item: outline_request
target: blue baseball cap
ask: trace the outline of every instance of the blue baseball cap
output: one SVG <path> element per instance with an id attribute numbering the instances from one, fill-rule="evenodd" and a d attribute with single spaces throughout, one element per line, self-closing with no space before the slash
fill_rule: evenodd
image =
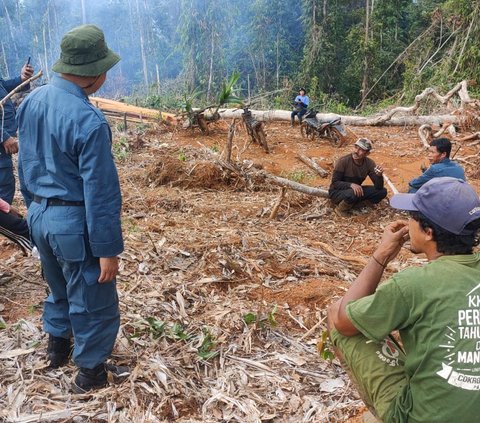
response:
<path id="1" fill-rule="evenodd" d="M 480 198 L 474 189 L 466 182 L 460 179 L 448 177 L 439 177 L 432 179 L 426 183 L 414 194 L 396 194 L 390 200 L 390 204 L 393 208 L 411 211 L 418 211 L 430 220 L 447 231 L 457 235 L 465 235 L 473 233 L 464 228 L 473 221 L 480 218 Z"/>

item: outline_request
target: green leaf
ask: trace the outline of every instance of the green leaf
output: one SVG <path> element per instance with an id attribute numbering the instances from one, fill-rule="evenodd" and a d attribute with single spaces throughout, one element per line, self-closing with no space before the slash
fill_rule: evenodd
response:
<path id="1" fill-rule="evenodd" d="M 181 324 L 177 323 L 175 323 L 172 327 L 171 331 L 173 335 L 174 339 L 181 340 L 187 340 L 189 339 L 193 336 L 185 331 L 184 328 Z"/>
<path id="2" fill-rule="evenodd" d="M 248 325 L 255 323 L 257 319 L 257 316 L 253 313 L 248 313 L 243 316 L 243 318 L 244 322 Z"/>
<path id="3" fill-rule="evenodd" d="M 277 307 L 276 303 L 274 307 L 268 314 L 268 320 L 271 327 L 273 328 L 277 326 L 277 321 L 276 323 L 275 315 L 277 311 Z"/>
<path id="4" fill-rule="evenodd" d="M 153 317 L 149 317 L 145 319 L 148 323 L 150 327 L 150 331 L 154 338 L 155 339 L 157 339 L 163 335 L 164 335 L 165 331 L 165 327 L 166 323 L 157 319 Z"/>
<path id="5" fill-rule="evenodd" d="M 214 350 L 215 344 L 213 336 L 207 328 L 203 328 L 203 338 L 202 342 L 197 352 L 200 357 L 205 360 L 208 360 L 216 356 L 219 352 Z"/>

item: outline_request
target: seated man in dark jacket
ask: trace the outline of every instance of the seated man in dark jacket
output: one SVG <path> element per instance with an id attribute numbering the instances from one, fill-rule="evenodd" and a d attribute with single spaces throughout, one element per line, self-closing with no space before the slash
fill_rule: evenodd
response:
<path id="1" fill-rule="evenodd" d="M 463 168 L 458 164 L 450 159 L 451 148 L 452 146 L 450 141 L 446 138 L 439 138 L 431 141 L 428 153 L 428 159 L 432 165 L 428 169 L 424 170 L 422 175 L 414 179 L 409 182 L 409 193 L 415 193 L 423 184 L 436 177 L 450 177 L 465 180 L 465 176 Z"/>
<path id="2" fill-rule="evenodd" d="M 339 159 L 335 164 L 332 180 L 329 190 L 329 197 L 336 205 L 335 212 L 340 216 L 344 217 L 348 216 L 347 212 L 356 204 L 362 201 L 368 200 L 373 203 L 377 203 L 386 197 L 388 191 L 384 188 L 383 173 L 383 167 L 377 166 L 373 160 L 367 157 L 370 153 L 372 149 L 372 145 L 371 141 L 365 138 L 360 138 L 355 142 L 353 152 Z M 368 175 L 375 185 L 361 185 Z"/>

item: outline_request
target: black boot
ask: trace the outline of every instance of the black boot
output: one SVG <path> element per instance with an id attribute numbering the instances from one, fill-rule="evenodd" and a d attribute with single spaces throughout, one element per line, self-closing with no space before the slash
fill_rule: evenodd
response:
<path id="1" fill-rule="evenodd" d="M 80 369 L 72 385 L 72 390 L 76 393 L 84 393 L 91 390 L 103 388 L 107 385 L 107 371 L 111 373 L 113 382 L 123 382 L 130 374 L 130 370 L 128 366 L 119 366 L 109 363 L 104 363 L 97 365 L 94 369 L 80 368 Z"/>
<path id="2" fill-rule="evenodd" d="M 47 352 L 49 360 L 49 367 L 55 369 L 63 366 L 68 363 L 70 356 L 72 352 L 72 347 L 71 340 L 66 338 L 56 337 L 50 334 L 49 336 Z"/>
<path id="3" fill-rule="evenodd" d="M 103 388 L 107 385 L 107 371 L 106 373 L 105 363 L 101 363 L 92 369 L 84 368 L 80 368 L 80 369 L 72 385 L 72 389 L 75 393 L 82 394 L 92 390 Z"/>

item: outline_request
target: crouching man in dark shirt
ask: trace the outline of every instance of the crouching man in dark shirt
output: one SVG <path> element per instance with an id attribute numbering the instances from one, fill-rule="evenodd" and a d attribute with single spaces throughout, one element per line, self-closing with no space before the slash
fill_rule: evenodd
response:
<path id="1" fill-rule="evenodd" d="M 360 138 L 356 142 L 352 153 L 341 158 L 336 162 L 329 191 L 329 198 L 337 205 L 335 211 L 339 216 L 348 217 L 348 212 L 353 206 L 362 201 L 368 200 L 372 203 L 376 204 L 386 197 L 388 191 L 384 188 L 383 173 L 383 168 L 376 165 L 374 161 L 368 157 L 372 149 L 372 145 L 371 141 L 365 138 Z M 374 185 L 362 185 L 367 176 L 369 176 Z"/>

